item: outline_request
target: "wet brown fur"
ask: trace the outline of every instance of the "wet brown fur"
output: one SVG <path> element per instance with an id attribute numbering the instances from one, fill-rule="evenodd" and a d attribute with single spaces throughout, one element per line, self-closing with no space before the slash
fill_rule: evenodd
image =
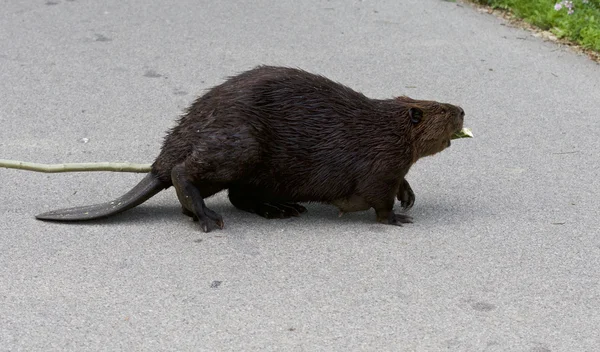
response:
<path id="1" fill-rule="evenodd" d="M 306 210 L 295 202 L 321 202 L 334 204 L 344 212 L 375 208 L 378 221 L 397 225 L 410 220 L 407 216 L 394 214 L 392 209 L 395 195 L 408 207 L 414 202 L 414 195 L 404 177 L 418 159 L 441 151 L 449 145 L 451 135 L 462 127 L 464 111 L 458 106 L 431 101 L 415 100 L 404 96 L 391 99 L 371 99 L 345 86 L 318 75 L 297 69 L 267 66 L 260 66 L 233 77 L 211 89 L 192 104 L 165 138 L 161 151 L 152 166 L 152 173 L 163 188 L 174 185 L 185 212 L 199 221 L 206 232 L 211 221 L 222 227 L 222 218 L 206 207 L 203 199 L 228 188 L 230 200 L 236 207 L 268 217 L 283 217 L 298 214 Z"/>

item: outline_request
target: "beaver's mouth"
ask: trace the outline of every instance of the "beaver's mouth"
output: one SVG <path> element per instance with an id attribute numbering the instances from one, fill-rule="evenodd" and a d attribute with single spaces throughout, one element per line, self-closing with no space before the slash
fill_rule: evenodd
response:
<path id="1" fill-rule="evenodd" d="M 445 142 L 445 147 L 447 148 L 451 146 L 451 141 L 455 135 L 459 133 L 463 129 L 464 115 L 464 110 L 461 109 L 463 108 L 458 108 L 459 110 L 458 112 L 454 117 L 453 121 L 449 124 L 448 128 L 450 133 L 448 134 L 448 138 Z"/>
<path id="2" fill-rule="evenodd" d="M 453 128 L 450 129 L 449 139 L 452 139 L 454 135 L 460 133 L 463 128 L 463 123 L 462 121 L 458 121 L 452 125 Z"/>
<path id="3" fill-rule="evenodd" d="M 450 147 L 451 143 L 451 141 L 455 135 L 461 131 L 462 129 L 462 123 L 458 123 L 454 125 L 454 128 L 450 129 L 450 134 L 449 132 L 447 143 L 447 147 Z"/>

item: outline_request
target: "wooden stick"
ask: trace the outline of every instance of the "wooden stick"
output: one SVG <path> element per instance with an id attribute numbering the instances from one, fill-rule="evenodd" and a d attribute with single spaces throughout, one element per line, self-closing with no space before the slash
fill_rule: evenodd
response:
<path id="1" fill-rule="evenodd" d="M 0 159 L 0 168 L 9 168 L 25 170 L 48 173 L 69 172 L 107 171 L 116 172 L 146 173 L 151 171 L 151 164 L 121 163 L 104 162 L 94 163 L 76 163 L 54 164 L 42 164 L 19 161 Z"/>

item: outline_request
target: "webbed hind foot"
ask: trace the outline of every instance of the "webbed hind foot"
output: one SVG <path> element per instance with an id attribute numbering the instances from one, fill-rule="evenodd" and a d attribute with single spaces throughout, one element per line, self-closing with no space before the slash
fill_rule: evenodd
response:
<path id="1" fill-rule="evenodd" d="M 268 202 L 270 203 L 261 203 L 257 204 L 254 212 L 259 215 L 263 217 L 268 219 L 297 217 L 308 210 L 304 206 L 294 203 L 281 202 L 283 203 Z"/>
<path id="2" fill-rule="evenodd" d="M 229 189 L 229 198 L 232 204 L 237 208 L 248 212 L 253 213 L 268 219 L 297 217 L 308 210 L 304 206 L 291 202 L 267 201 L 260 198 L 261 192 L 239 187 L 233 187 Z"/>

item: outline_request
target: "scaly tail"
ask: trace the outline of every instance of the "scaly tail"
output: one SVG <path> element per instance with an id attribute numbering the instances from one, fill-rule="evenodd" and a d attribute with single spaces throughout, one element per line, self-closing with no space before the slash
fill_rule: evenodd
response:
<path id="1" fill-rule="evenodd" d="M 149 173 L 133 188 L 127 193 L 113 201 L 104 203 L 56 210 L 36 215 L 35 217 L 40 220 L 51 221 L 84 221 L 108 217 L 125 211 L 141 204 L 164 189 L 171 185 L 160 182 L 154 173 Z"/>

